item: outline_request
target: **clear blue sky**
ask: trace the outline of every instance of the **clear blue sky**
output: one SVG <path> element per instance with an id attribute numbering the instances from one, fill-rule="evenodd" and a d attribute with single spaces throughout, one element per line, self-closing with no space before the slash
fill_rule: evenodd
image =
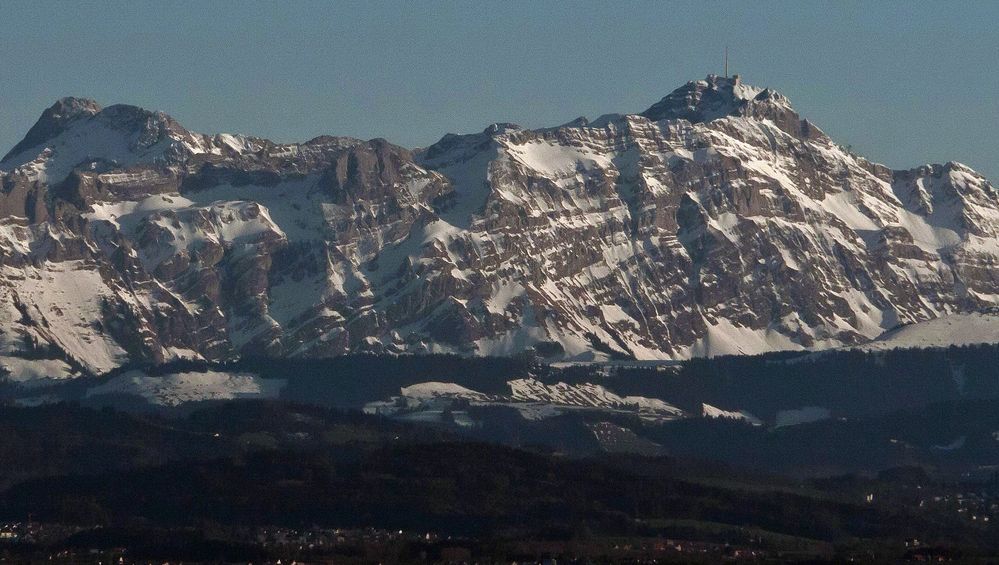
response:
<path id="1" fill-rule="evenodd" d="M 755 85 L 773 87 L 790 97 L 796 108 L 841 143 L 892 167 L 911 167 L 925 162 L 962 161 L 999 181 L 999 2 L 706 2 L 682 3 L 648 2 L 339 2 L 335 4 L 295 2 L 165 2 L 136 4 L 13 2 L 0 2 L 0 155 L 16 143 L 52 101 L 66 95 L 91 97 L 106 105 L 121 102 L 165 111 L 195 131 L 247 133 L 284 141 L 304 140 L 323 133 L 387 139 L 409 147 L 428 145 L 445 133 L 479 131 L 492 122 L 509 121 L 532 127 L 556 125 L 582 115 L 641 111 L 682 83 L 721 70 L 724 44 L 731 46 L 731 69 Z"/>

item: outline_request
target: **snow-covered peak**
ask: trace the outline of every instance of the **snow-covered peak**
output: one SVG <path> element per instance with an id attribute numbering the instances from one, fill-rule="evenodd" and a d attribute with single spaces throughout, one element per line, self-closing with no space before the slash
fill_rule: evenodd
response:
<path id="1" fill-rule="evenodd" d="M 692 122 L 711 121 L 725 116 L 738 115 L 747 104 L 761 94 L 765 90 L 743 84 L 739 75 L 730 78 L 712 75 L 703 80 L 691 81 L 671 93 L 642 113 L 646 117 L 655 121 L 666 119 L 685 119 Z"/>
<path id="2" fill-rule="evenodd" d="M 45 111 L 23 140 L 8 153 L 0 163 L 0 170 L 10 171 L 19 169 L 28 176 L 51 184 L 61 181 L 75 168 L 92 169 L 122 168 L 144 163 L 166 162 L 198 146 L 203 136 L 189 132 L 167 114 L 149 111 L 135 106 L 119 104 L 103 108 L 92 100 L 76 98 L 63 98 Z"/>
<path id="3" fill-rule="evenodd" d="M 65 97 L 56 101 L 52 106 L 45 110 L 35 126 L 54 126 L 63 125 L 71 121 L 80 117 L 88 117 L 97 114 L 102 110 L 102 106 L 94 100 L 85 98 L 69 97 Z"/>
<path id="4" fill-rule="evenodd" d="M 799 138 L 825 137 L 813 124 L 801 119 L 785 96 L 770 88 L 760 88 L 743 83 L 740 76 L 726 77 L 710 75 L 705 79 L 690 82 L 675 90 L 640 114 L 653 121 L 670 120 L 684 120 L 694 123 L 704 123 L 728 117 L 745 117 L 760 120 L 769 120 L 786 132 Z"/>
<path id="5" fill-rule="evenodd" d="M 286 161 L 292 159 L 307 163 L 323 162 L 322 156 L 332 154 L 361 142 L 349 138 L 321 137 L 302 144 L 276 144 L 265 139 L 231 134 L 206 135 L 190 131 L 166 113 L 147 110 L 137 106 L 122 104 L 103 107 L 91 100 L 76 98 L 64 98 L 45 111 L 23 140 L 0 161 L 0 171 L 16 172 L 28 179 L 53 185 L 62 181 L 74 170 L 100 173 L 125 170 L 136 167 L 184 165 L 197 156 L 205 156 L 201 161 L 213 161 L 231 159 L 248 161 L 233 168 L 257 169 L 260 162 Z"/>
<path id="6" fill-rule="evenodd" d="M 24 151 L 39 145 L 61 133 L 70 124 L 78 119 L 90 117 L 100 112 L 102 108 L 96 101 L 84 98 L 66 97 L 58 100 L 50 107 L 44 111 L 40 117 L 23 139 L 4 156 L 1 162 L 5 163 Z"/>
<path id="7" fill-rule="evenodd" d="M 65 97 L 56 101 L 46 112 L 53 119 L 69 119 L 75 116 L 82 115 L 92 115 L 101 111 L 102 106 L 93 99 L 73 97 Z"/>

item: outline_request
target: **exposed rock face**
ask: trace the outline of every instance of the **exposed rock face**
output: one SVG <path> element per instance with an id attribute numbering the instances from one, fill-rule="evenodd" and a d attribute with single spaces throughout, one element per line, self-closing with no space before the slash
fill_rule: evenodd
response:
<path id="1" fill-rule="evenodd" d="M 384 141 L 326 137 L 288 146 L 246 136 L 193 134 L 164 114 L 70 98 L 56 102 L 0 164 L 0 356 L 61 357 L 76 371 L 102 372 L 130 360 L 162 360 L 180 357 L 224 358 L 241 355 L 322 356 L 361 351 L 453 351 L 468 354 L 509 354 L 530 348 L 580 359 L 622 354 L 655 359 L 863 343 L 900 323 L 986 309 L 999 303 L 999 192 L 977 173 L 956 162 L 897 172 L 847 153 L 795 112 L 783 95 L 711 76 L 680 88 L 641 114 L 608 116 L 537 131 L 496 123 L 480 134 L 448 136 L 416 154 Z"/>

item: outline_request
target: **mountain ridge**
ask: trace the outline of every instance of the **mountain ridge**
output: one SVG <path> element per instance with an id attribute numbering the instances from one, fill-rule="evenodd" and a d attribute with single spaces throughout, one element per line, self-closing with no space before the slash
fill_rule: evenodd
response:
<path id="1" fill-rule="evenodd" d="M 862 344 L 899 324 L 985 309 L 999 303 L 999 194 L 985 178 L 957 162 L 896 171 L 850 154 L 797 114 L 784 95 L 730 78 L 711 76 L 686 84 L 639 114 L 613 114 L 539 130 L 498 122 L 475 134 L 448 134 L 426 148 L 411 150 L 384 141 L 321 136 L 302 143 L 280 144 L 252 136 L 192 133 L 162 112 L 72 98 L 57 100 L 0 163 L 0 235 L 4 240 L 0 355 L 19 360 L 60 358 L 86 372 L 102 373 L 129 360 L 162 361 L 180 357 L 220 359 L 247 354 L 324 356 L 348 352 L 510 354 L 532 349 L 546 356 L 582 360 L 621 356 L 656 359 Z"/>

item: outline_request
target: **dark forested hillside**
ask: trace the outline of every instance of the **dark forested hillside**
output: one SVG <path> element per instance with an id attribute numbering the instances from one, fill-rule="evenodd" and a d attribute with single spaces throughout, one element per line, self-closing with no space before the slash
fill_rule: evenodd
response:
<path id="1" fill-rule="evenodd" d="M 728 357 L 657 366 L 549 366 L 528 357 L 474 359 L 451 356 L 365 356 L 293 361 L 245 359 L 229 363 L 182 362 L 124 369 L 97 379 L 78 379 L 27 390 L 8 385 L 0 421 L 0 518 L 24 530 L 36 528 L 33 545 L 0 545 L 0 555 L 31 557 L 82 548 L 132 546 L 145 556 L 289 556 L 289 546 L 272 541 L 274 527 L 288 535 L 349 538 L 340 549 L 356 556 L 378 549 L 412 557 L 448 555 L 449 535 L 474 555 L 529 558 L 572 551 L 603 561 L 627 539 L 629 559 L 690 557 L 676 547 L 697 548 L 708 561 L 745 550 L 758 555 L 838 560 L 875 553 L 889 559 L 913 555 L 974 558 L 999 550 L 997 468 L 999 460 L 999 346 L 929 350 Z M 206 400 L 159 406 L 135 395 L 90 395 L 94 387 L 118 378 L 160 379 L 209 371 L 284 381 L 279 397 L 268 400 Z M 661 419 L 612 407 L 513 401 L 509 382 L 523 378 L 577 394 L 587 390 L 666 402 L 683 409 L 682 417 Z M 419 401 L 393 416 L 363 414 L 359 409 L 399 394 L 401 388 L 430 381 L 465 387 L 474 395 L 420 408 Z M 701 416 L 701 404 L 753 413 L 760 422 Z M 821 408 L 821 418 L 795 420 L 786 414 L 810 407 Z M 685 540 L 659 551 L 662 539 Z M 35 399 L 45 400 L 39 407 L 21 406 Z M 317 561 L 333 553 L 309 553 Z"/>

